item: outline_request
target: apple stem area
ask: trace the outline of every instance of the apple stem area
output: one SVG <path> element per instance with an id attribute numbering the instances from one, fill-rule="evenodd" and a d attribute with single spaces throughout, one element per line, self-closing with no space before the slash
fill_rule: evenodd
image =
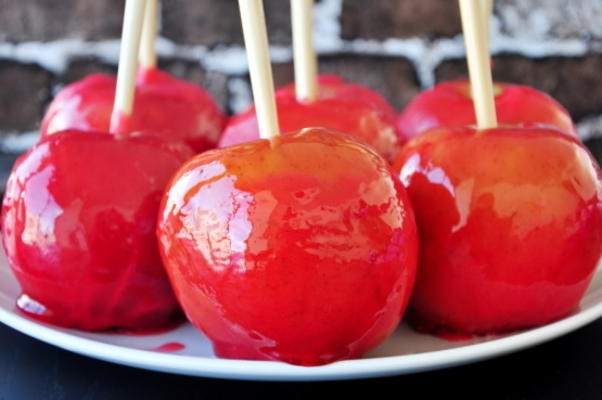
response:
<path id="1" fill-rule="evenodd" d="M 243 33 L 250 73 L 253 96 L 255 104 L 260 136 L 263 139 L 269 139 L 278 136 L 280 131 L 275 99 L 273 79 L 268 46 L 268 41 L 262 0 L 239 0 L 239 4 Z"/>
<path id="2" fill-rule="evenodd" d="M 465 43 L 468 66 L 477 123 L 478 129 L 489 129 L 497 127 L 497 118 L 495 109 L 492 78 L 490 64 L 490 59 L 486 37 L 486 27 L 484 15 L 490 13 L 483 9 L 487 6 L 480 0 L 459 0 L 460 10 Z"/>

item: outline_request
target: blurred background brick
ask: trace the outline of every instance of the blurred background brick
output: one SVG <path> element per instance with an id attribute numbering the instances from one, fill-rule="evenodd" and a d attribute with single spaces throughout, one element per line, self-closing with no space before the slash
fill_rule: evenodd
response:
<path id="1" fill-rule="evenodd" d="M 401 110 L 414 95 L 432 82 L 467 76 L 466 64 L 462 56 L 461 26 L 456 0 L 316 0 L 316 42 L 324 52 L 320 58 L 320 72 L 340 74 L 344 79 L 365 85 L 381 93 L 397 110 Z M 4 149 L 2 138 L 8 133 L 28 132 L 37 128 L 44 109 L 53 94 L 64 85 L 95 72 L 115 73 L 118 48 L 115 41 L 120 35 L 124 0 L 0 0 L 0 86 L 0 149 Z M 494 39 L 503 44 L 503 53 L 494 55 L 494 77 L 498 80 L 526 84 L 547 92 L 566 106 L 588 136 L 602 136 L 602 0 L 495 0 Z M 248 103 L 250 90 L 246 68 L 237 2 L 233 0 L 163 0 L 161 36 L 169 40 L 160 44 L 160 67 L 176 76 L 204 86 L 225 110 L 230 111 Z M 267 24 L 274 57 L 274 76 L 277 87 L 293 81 L 289 0 L 265 0 Z M 602 154 L 602 145 L 596 144 L 595 150 Z M 599 143 L 594 137 L 587 143 Z"/>
<path id="2" fill-rule="evenodd" d="M 372 39 L 385 39 L 391 37 L 406 38 L 416 36 L 452 36 L 461 32 L 461 23 L 456 1 L 446 0 L 404 0 L 400 1 L 382 0 L 362 1 L 352 0 L 343 2 L 343 10 L 341 19 L 342 29 L 342 36 L 347 39 L 363 38 Z"/>
<path id="3" fill-rule="evenodd" d="M 179 43 L 213 46 L 221 44 L 243 44 L 243 40 L 237 1 L 233 0 L 171 0 L 165 3 L 162 12 L 163 35 L 168 38 Z M 271 43 L 290 44 L 290 17 L 289 2 L 285 0 L 264 0 L 266 20 Z"/>
<path id="4" fill-rule="evenodd" d="M 364 85 L 375 90 L 385 97 L 397 110 L 401 110 L 419 90 L 419 84 L 413 66 L 408 60 L 398 57 L 344 55 L 340 56 L 325 57 L 321 63 L 320 68 L 322 72 L 337 74 L 346 80 Z"/>
<path id="5" fill-rule="evenodd" d="M 17 131 L 29 131 L 37 128 L 45 106 L 50 97 L 51 74 L 37 66 L 5 60 L 0 60 L 0 86 L 1 90 L 0 101 L 0 135 Z"/>
<path id="6" fill-rule="evenodd" d="M 60 39 L 75 38 L 92 39 L 117 38 L 121 35 L 122 12 L 125 0 L 0 0 L 0 41 L 47 41 Z"/>

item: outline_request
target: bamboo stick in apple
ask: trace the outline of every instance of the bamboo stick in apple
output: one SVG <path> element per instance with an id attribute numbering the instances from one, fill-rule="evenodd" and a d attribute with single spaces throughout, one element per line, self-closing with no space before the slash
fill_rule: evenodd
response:
<path id="1" fill-rule="evenodd" d="M 276 136 L 280 133 L 274 91 L 273 79 L 269 53 L 266 26 L 262 0 L 239 0 L 240 12 L 249 68 L 259 127 L 260 138 L 268 139 Z"/>
<path id="2" fill-rule="evenodd" d="M 479 0 L 459 0 L 465 38 L 477 126 L 472 123 L 440 125 L 431 128 L 406 144 L 394 166 L 411 197 L 421 236 L 418 279 L 412 298 L 411 323 L 420 331 L 434 333 L 490 334 L 534 327 L 560 319 L 576 308 L 591 279 L 602 252 L 602 214 L 599 169 L 585 147 L 573 137 L 550 124 L 535 124 L 533 119 L 501 119 L 502 123 L 498 128 L 491 84 L 491 75 L 482 27 L 484 20 Z M 580 182 L 578 190 L 567 182 Z M 447 106 L 457 115 L 459 109 Z M 519 104 L 515 97 L 513 108 Z"/>
<path id="3" fill-rule="evenodd" d="M 66 327 L 94 331 L 123 329 L 138 331 L 164 329 L 181 320 L 182 314 L 168 280 L 157 250 L 155 228 L 161 193 L 177 168 L 194 154 L 184 143 L 169 142 L 151 134 L 127 132 L 120 120 L 131 115 L 133 107 L 134 80 L 139 39 L 145 0 L 127 0 L 125 14 L 119 74 L 119 92 L 114 112 L 114 134 L 110 134 L 108 121 L 95 129 L 68 127 L 45 137 L 17 161 L 10 176 L 2 208 L 2 236 L 10 264 L 24 291 L 16 306 L 36 319 Z M 91 87 L 97 91 L 108 81 L 112 101 L 116 82 L 101 75 L 101 85 Z M 53 199 L 50 207 L 41 208 L 30 202 L 30 198 Z M 85 97 L 76 91 L 73 97 L 79 105 Z M 49 209 L 63 217 L 47 219 Z M 44 230 L 35 229 L 30 235 L 22 234 L 44 223 Z M 102 104 L 107 116 L 112 102 Z"/>
<path id="4" fill-rule="evenodd" d="M 483 14 L 480 6 L 478 0 L 459 0 L 467 57 L 470 80 L 474 102 L 475 112 L 479 129 L 488 129 L 497 127 L 497 119 L 494 100 L 493 87 L 488 50 L 484 35 L 484 23 Z"/>
<path id="5" fill-rule="evenodd" d="M 113 133 L 120 133 L 125 130 L 127 125 L 126 121 L 132 114 L 134 102 L 135 84 L 137 69 L 137 60 L 144 17 L 145 5 L 146 0 L 127 0 L 126 4 L 120 51 L 117 81 L 114 105 L 110 123 L 110 131 Z"/>
<path id="6" fill-rule="evenodd" d="M 392 161 L 402 145 L 394 125 L 395 111 L 380 94 L 362 85 L 346 81 L 335 75 L 325 75 L 317 76 L 317 57 L 312 41 L 312 22 L 313 0 L 291 0 L 291 7 L 295 76 L 295 82 L 278 89 L 275 94 L 278 111 L 278 122 L 282 133 L 296 132 L 307 127 L 322 127 L 347 133 L 372 146 L 388 161 Z M 231 118 L 220 139 L 219 147 L 226 147 L 255 140 L 259 137 L 259 125 L 255 106 L 251 106 L 245 111 Z"/>
<path id="7" fill-rule="evenodd" d="M 218 357 L 282 361 L 302 365 L 319 365 L 343 359 L 358 357 L 382 342 L 398 324 L 409 298 L 416 271 L 417 236 L 412 210 L 406 194 L 384 158 L 348 134 L 303 125 L 301 130 L 279 135 L 279 124 L 275 106 L 262 2 L 258 0 L 239 0 L 258 120 L 260 139 L 199 154 L 183 165 L 165 191 L 157 232 L 163 258 L 173 286 L 190 321 L 212 341 L 215 353 Z"/>
<path id="8" fill-rule="evenodd" d="M 434 128 L 442 126 L 451 127 L 459 127 L 473 125 L 477 122 L 475 118 L 475 109 L 473 101 L 476 97 L 472 92 L 472 86 L 467 79 L 459 79 L 440 83 L 434 87 L 424 91 L 415 97 L 398 116 L 396 124 L 401 136 L 406 140 Z M 533 88 L 523 85 L 495 82 L 494 89 L 496 114 L 496 120 L 501 124 L 533 123 L 544 124 L 557 127 L 572 136 L 578 137 L 578 133 L 567 110 L 550 96 Z M 474 0 L 473 6 L 479 8 L 482 24 L 476 29 L 483 29 L 477 36 L 483 38 L 485 50 L 489 48 L 490 31 L 489 27 L 493 8 L 493 0 Z M 491 65 L 490 56 L 487 66 Z M 465 38 L 470 34 L 466 33 Z M 483 70 L 483 74 L 488 72 Z"/>

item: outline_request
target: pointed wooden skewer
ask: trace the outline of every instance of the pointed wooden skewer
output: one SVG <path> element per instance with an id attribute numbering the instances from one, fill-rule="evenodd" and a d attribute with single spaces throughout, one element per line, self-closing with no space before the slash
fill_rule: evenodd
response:
<path id="1" fill-rule="evenodd" d="M 145 4 L 145 0 L 126 0 L 121 42 L 116 91 L 115 100 L 110 123 L 110 131 L 113 133 L 123 133 L 119 131 L 124 129 L 124 121 L 132 114 L 133 108 L 135 88 L 135 81 L 137 69 L 137 58 L 139 47 Z"/>
<path id="2" fill-rule="evenodd" d="M 269 139 L 279 135 L 280 131 L 276 108 L 272 72 L 268 48 L 268 43 L 263 4 L 263 0 L 239 0 L 239 4 L 244 38 L 248 61 L 253 94 L 259 126 L 260 138 Z"/>
<path id="3" fill-rule="evenodd" d="M 313 102 L 317 97 L 318 92 L 317 73 L 317 58 L 313 43 L 313 22 L 312 20 L 314 0 L 291 0 L 291 12 L 294 60 L 295 83 L 296 97 L 297 101 L 302 102 Z"/>
<path id="4" fill-rule="evenodd" d="M 158 9 L 159 7 L 158 0 L 146 0 L 146 4 L 145 8 L 142 35 L 140 45 L 138 60 L 141 68 L 146 69 L 150 69 L 156 67 L 157 62 L 156 47 L 157 26 L 158 16 Z"/>
<path id="5" fill-rule="evenodd" d="M 460 9 L 467 56 L 467 59 L 476 117 L 478 129 L 487 129 L 497 127 L 497 118 L 495 109 L 492 79 L 490 65 L 489 53 L 485 42 L 482 13 L 478 2 L 481 0 L 459 0 Z"/>

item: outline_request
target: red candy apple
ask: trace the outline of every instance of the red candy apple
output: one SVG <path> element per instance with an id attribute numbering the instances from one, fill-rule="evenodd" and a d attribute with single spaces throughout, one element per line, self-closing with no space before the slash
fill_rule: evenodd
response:
<path id="1" fill-rule="evenodd" d="M 296 100 L 294 83 L 276 91 L 276 100 L 281 132 L 285 133 L 298 131 L 309 126 L 322 127 L 348 133 L 377 150 L 387 161 L 392 161 L 403 143 L 399 139 L 395 126 L 395 111 L 379 94 L 358 84 L 348 83 L 333 75 L 324 75 L 319 77 L 319 89 L 318 98 L 312 102 L 300 102 Z M 225 147 L 259 139 L 259 130 L 254 106 L 246 111 L 231 118 L 219 142 L 219 147 Z"/>
<path id="2" fill-rule="evenodd" d="M 431 89 L 421 93 L 410 102 L 397 119 L 397 128 L 405 141 L 417 135 L 430 129 L 442 126 L 453 127 L 460 127 L 476 125 L 475 115 L 470 86 L 470 82 L 466 80 L 456 80 L 438 84 Z M 502 124 L 535 123 L 550 125 L 566 132 L 577 138 L 579 136 L 566 109 L 547 94 L 526 86 L 512 84 L 494 83 L 495 103 L 498 121 Z"/>
<path id="3" fill-rule="evenodd" d="M 226 118 L 213 99 L 202 89 L 196 85 L 177 79 L 155 68 L 141 70 L 136 84 L 135 109 L 132 116 L 124 118 L 118 133 L 142 131 L 156 133 L 167 139 L 183 141 L 199 152 L 215 147 L 225 124 Z M 103 74 L 93 74 L 64 88 L 51 103 L 42 122 L 41 131 L 42 137 L 67 129 L 73 129 L 109 132 L 109 127 L 115 94 L 116 80 L 114 76 Z"/>
<path id="4" fill-rule="evenodd" d="M 212 340 L 216 354 L 221 357 L 283 361 L 303 365 L 315 365 L 359 356 L 385 339 L 396 326 L 405 308 L 414 282 L 417 246 L 414 217 L 404 189 L 383 158 L 350 136 L 314 128 L 265 140 L 260 140 L 204 153 L 189 161 L 175 176 L 167 190 L 159 217 L 158 234 L 163 258 L 174 289 L 189 319 Z"/>
<path id="5" fill-rule="evenodd" d="M 180 310 L 162 266 L 155 235 L 156 218 L 162 193 L 169 178 L 192 153 L 188 146 L 178 143 L 169 143 L 153 137 L 112 135 L 93 132 L 65 131 L 54 134 L 41 141 L 17 161 L 8 182 L 2 210 L 3 243 L 11 267 L 22 287 L 23 293 L 17 304 L 21 310 L 37 319 L 72 328 L 87 330 L 124 329 L 137 330 L 158 329 L 169 325 L 181 318 Z"/>
<path id="6" fill-rule="evenodd" d="M 406 145 L 395 165 L 414 205 L 420 239 L 420 266 L 411 304 L 413 321 L 419 330 L 433 332 L 455 332 L 481 334 L 515 330 L 544 324 L 564 317 L 576 308 L 592 277 L 602 252 L 602 200 L 600 171 L 589 153 L 577 140 L 555 129 L 544 127 L 500 128 L 479 131 L 471 128 L 438 128 L 421 134 Z"/>

